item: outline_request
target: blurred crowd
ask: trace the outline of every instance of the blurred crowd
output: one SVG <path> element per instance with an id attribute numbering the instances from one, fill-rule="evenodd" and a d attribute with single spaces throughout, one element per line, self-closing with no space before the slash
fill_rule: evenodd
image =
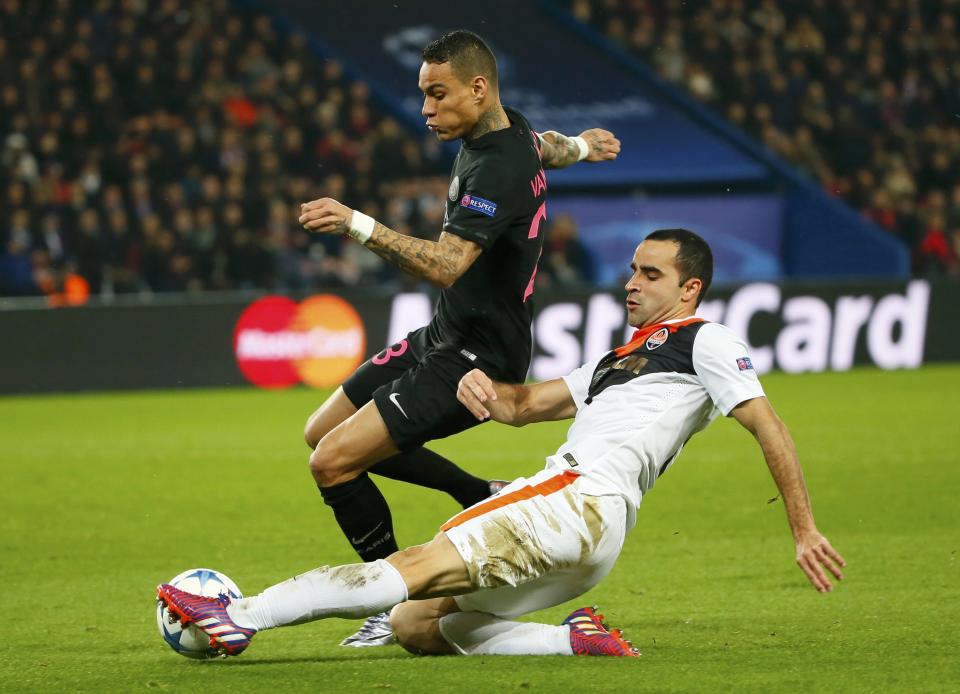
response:
<path id="1" fill-rule="evenodd" d="M 437 145 L 410 135 L 372 104 L 367 86 L 346 76 L 338 62 L 316 58 L 302 34 L 280 35 L 267 16 L 239 11 L 225 0 L 131 0 L 95 2 L 0 0 L 0 294 L 46 294 L 55 302 L 81 302 L 86 295 L 249 288 L 294 289 L 327 286 L 402 282 L 401 276 L 375 256 L 342 237 L 310 235 L 298 226 L 299 203 L 327 195 L 375 216 L 399 231 L 420 236 L 437 236 L 441 225 L 448 163 Z"/>
<path id="2" fill-rule="evenodd" d="M 318 57 L 303 34 L 279 31 L 269 17 L 222 0 L 49 0 L 0 0 L 0 295 L 46 295 L 51 304 L 81 304 L 93 295 L 236 289 L 304 290 L 342 286 L 404 287 L 413 281 L 346 237 L 309 234 L 298 225 L 299 204 L 326 195 L 375 217 L 396 231 L 434 239 L 441 233 L 450 161 L 433 136 L 410 133 L 373 103 L 367 85 L 346 75 L 338 62 Z"/>
<path id="3" fill-rule="evenodd" d="M 370 285 L 399 289 L 412 281 L 348 238 L 307 234 L 296 221 L 300 203 L 322 196 L 332 196 L 406 234 L 435 239 L 441 227 L 450 161 L 433 137 L 411 132 L 377 106 L 364 83 L 351 78 L 337 61 L 319 57 L 303 34 L 279 31 L 270 17 L 223 0 L 48 0 L 0 0 L 0 295 L 47 295 L 52 303 L 82 302 L 89 295 L 249 288 L 287 290 Z M 655 0 L 569 0 L 572 13 L 646 60 L 666 79 L 684 87 L 913 249 L 914 271 L 921 275 L 960 274 L 960 0 L 880 0 L 869 7 L 855 0 Z M 554 220 L 538 278 L 540 285 L 590 282 L 594 265 L 571 219 Z"/>
<path id="4" fill-rule="evenodd" d="M 826 189 L 908 244 L 913 251 L 914 273 L 922 275 L 960 275 L 960 0 L 766 0 L 570 0 L 571 12 L 647 62 L 665 79 L 681 86 L 817 180 Z"/>

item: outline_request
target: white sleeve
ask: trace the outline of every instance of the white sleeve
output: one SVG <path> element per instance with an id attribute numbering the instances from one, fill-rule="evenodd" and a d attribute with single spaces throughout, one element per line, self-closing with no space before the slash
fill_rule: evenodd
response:
<path id="1" fill-rule="evenodd" d="M 587 397 L 590 384 L 595 370 L 600 361 L 605 355 L 588 362 L 563 377 L 563 379 L 569 389 L 578 410 L 584 406 Z"/>
<path id="2" fill-rule="evenodd" d="M 708 323 L 699 330 L 694 341 L 692 356 L 693 365 L 697 375 L 717 408 L 725 416 L 740 403 L 758 397 L 764 396 L 764 392 L 752 363 L 745 343 L 740 339 L 727 327 L 716 323 Z"/>

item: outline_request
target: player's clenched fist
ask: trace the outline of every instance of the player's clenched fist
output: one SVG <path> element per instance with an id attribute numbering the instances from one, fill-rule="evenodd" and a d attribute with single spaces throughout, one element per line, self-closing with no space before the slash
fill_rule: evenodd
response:
<path id="1" fill-rule="evenodd" d="M 588 153 L 584 161 L 589 162 L 597 162 L 613 160 L 617 158 L 621 148 L 621 143 L 612 132 L 597 128 L 584 131 L 580 135 L 586 142 L 589 148 Z"/>
<path id="2" fill-rule="evenodd" d="M 490 413 L 483 403 L 497 399 L 497 395 L 494 389 L 492 380 L 482 371 L 478 369 L 474 369 L 463 376 L 458 385 L 457 398 L 478 420 L 484 421 L 490 418 Z"/>
<path id="3" fill-rule="evenodd" d="M 301 214 L 298 221 L 308 231 L 324 233 L 348 233 L 353 210 L 331 198 L 321 198 L 301 205 Z"/>

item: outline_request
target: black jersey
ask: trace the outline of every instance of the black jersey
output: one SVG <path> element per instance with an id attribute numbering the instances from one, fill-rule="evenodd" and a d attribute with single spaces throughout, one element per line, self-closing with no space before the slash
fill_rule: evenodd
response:
<path id="1" fill-rule="evenodd" d="M 449 288 L 442 291 L 434 318 L 422 333 L 425 343 L 422 348 L 451 348 L 467 352 L 467 356 L 492 371 L 495 378 L 523 381 L 531 355 L 532 290 L 543 241 L 543 225 L 546 215 L 545 194 L 546 184 L 537 137 L 521 113 L 506 108 L 511 127 L 488 133 L 470 142 L 462 143 L 452 173 L 443 230 L 481 245 L 483 251 L 466 272 Z"/>

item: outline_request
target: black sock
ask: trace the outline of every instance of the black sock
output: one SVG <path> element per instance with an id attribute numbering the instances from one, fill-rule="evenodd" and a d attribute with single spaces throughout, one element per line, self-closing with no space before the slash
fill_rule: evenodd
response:
<path id="1" fill-rule="evenodd" d="M 332 508 L 336 519 L 343 533 L 365 563 L 385 558 L 399 550 L 394 536 L 391 513 L 388 504 L 380 491 L 366 473 L 362 473 L 359 477 L 344 483 L 328 487 L 318 487 L 325 503 Z"/>
<path id="2" fill-rule="evenodd" d="M 414 484 L 446 492 L 465 508 L 487 498 L 490 494 L 489 482 L 466 472 L 449 460 L 426 448 L 421 447 L 406 453 L 402 453 L 386 459 L 373 466 L 370 471 L 387 478 Z"/>

